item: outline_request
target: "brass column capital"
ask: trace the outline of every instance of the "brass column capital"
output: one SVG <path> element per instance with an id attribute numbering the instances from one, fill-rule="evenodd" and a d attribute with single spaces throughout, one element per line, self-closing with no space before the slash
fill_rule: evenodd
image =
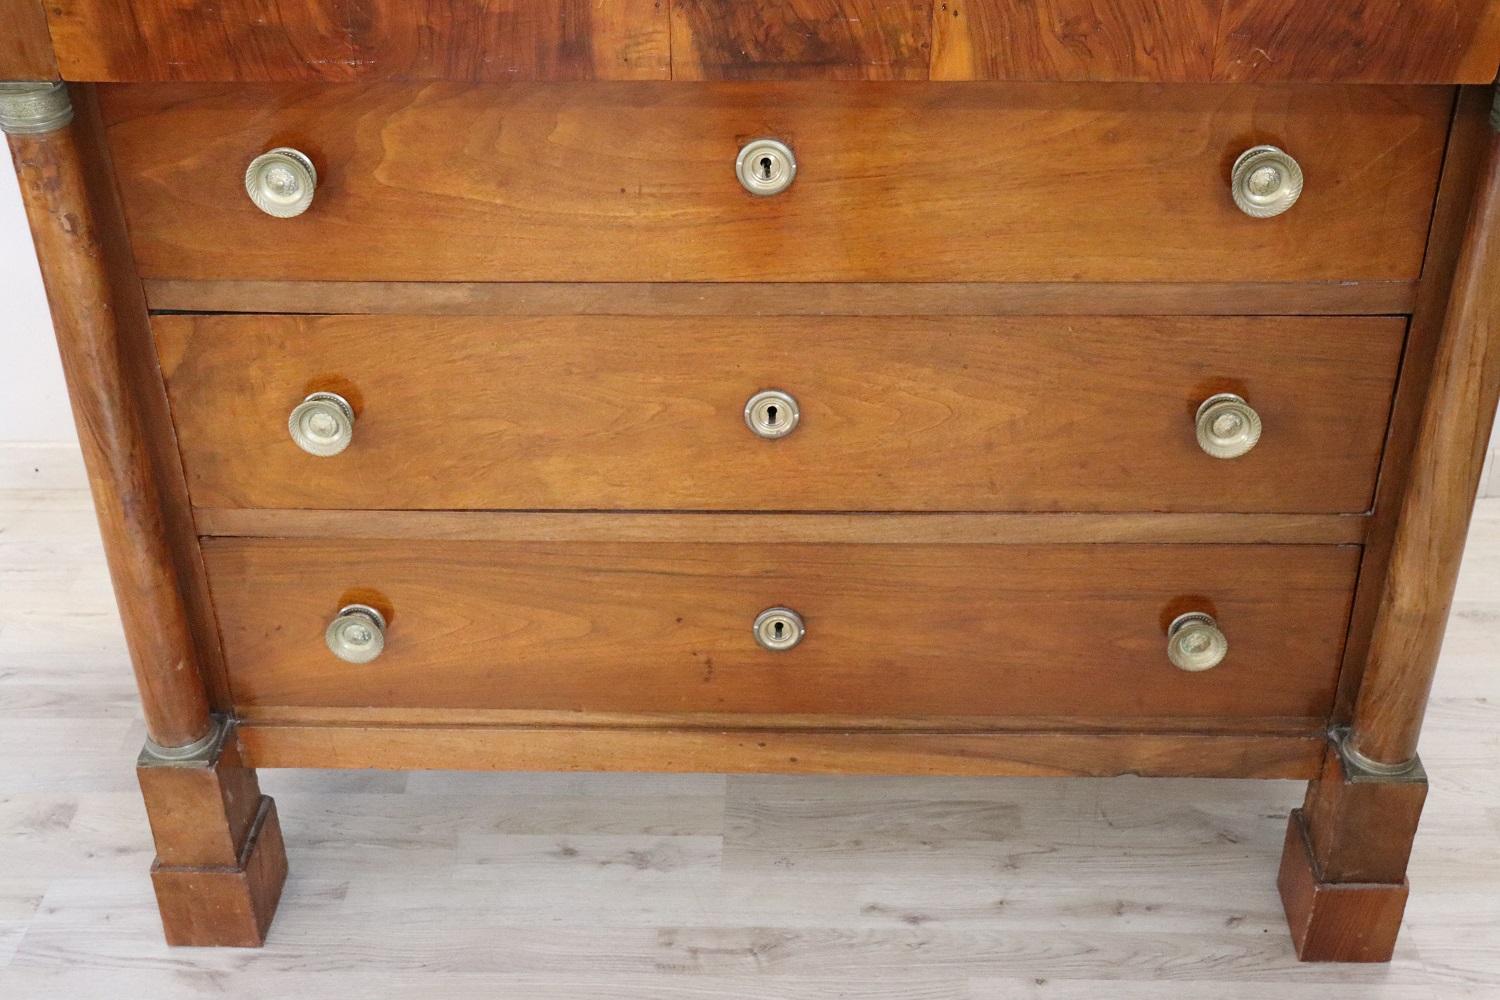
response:
<path id="1" fill-rule="evenodd" d="M 56 81 L 46 82 L 0 82 L 0 132 L 11 135 L 25 135 L 47 133 L 64 127 L 72 121 L 73 110 L 66 84 Z"/>

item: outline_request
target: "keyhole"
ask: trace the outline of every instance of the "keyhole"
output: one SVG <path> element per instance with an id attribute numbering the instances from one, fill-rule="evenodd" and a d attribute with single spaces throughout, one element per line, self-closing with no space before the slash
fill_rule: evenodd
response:
<path id="1" fill-rule="evenodd" d="M 779 422 L 779 410 L 777 406 L 773 404 L 767 408 L 767 425 L 774 428 Z"/>
<path id="2" fill-rule="evenodd" d="M 777 621 L 773 625 L 774 638 L 778 641 L 782 640 L 784 635 L 785 629 L 784 623 Z"/>
<path id="3" fill-rule="evenodd" d="M 790 148 L 783 143 L 773 139 L 766 138 L 753 140 L 744 145 L 735 159 L 735 173 L 740 183 L 750 194 L 763 197 L 778 194 L 790 186 L 797 172 L 797 161 Z"/>

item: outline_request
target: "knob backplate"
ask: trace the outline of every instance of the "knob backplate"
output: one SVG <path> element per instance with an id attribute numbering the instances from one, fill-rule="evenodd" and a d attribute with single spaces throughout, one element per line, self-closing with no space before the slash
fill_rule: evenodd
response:
<path id="1" fill-rule="evenodd" d="M 312 204 L 317 182 L 317 171 L 311 159 L 298 150 L 288 147 L 277 147 L 253 159 L 247 168 L 244 181 L 246 190 L 253 203 L 263 212 L 276 218 L 288 219 L 303 214 Z"/>
<path id="2" fill-rule="evenodd" d="M 324 638 L 328 649 L 339 659 L 352 664 L 366 664 L 380 656 L 385 646 L 386 621 L 379 611 L 366 605 L 353 604 L 344 606 L 326 628 Z"/>
<path id="3" fill-rule="evenodd" d="M 1228 640 L 1212 616 L 1201 612 L 1190 612 L 1177 617 L 1168 628 L 1168 656 L 1173 665 L 1186 672 L 1201 672 L 1213 669 L 1223 662 L 1228 652 Z"/>
<path id="4" fill-rule="evenodd" d="M 1245 214 L 1258 219 L 1268 219 L 1285 213 L 1295 205 L 1303 193 L 1305 178 L 1300 164 L 1290 155 L 1278 147 L 1270 145 L 1260 145 L 1245 151 L 1237 160 L 1232 169 L 1232 192 L 1235 203 Z"/>
<path id="5" fill-rule="evenodd" d="M 331 457 L 342 453 L 352 442 L 355 420 L 354 410 L 345 398 L 333 392 L 316 392 L 309 395 L 291 411 L 288 421 L 288 430 L 296 445 L 309 454 L 319 457 Z"/>
<path id="6" fill-rule="evenodd" d="M 1207 454 L 1217 459 L 1227 460 L 1241 457 L 1255 448 L 1261 438 L 1263 427 L 1261 416 L 1241 396 L 1231 393 L 1219 393 L 1205 400 L 1198 409 L 1195 420 L 1197 439 L 1201 449 Z"/>

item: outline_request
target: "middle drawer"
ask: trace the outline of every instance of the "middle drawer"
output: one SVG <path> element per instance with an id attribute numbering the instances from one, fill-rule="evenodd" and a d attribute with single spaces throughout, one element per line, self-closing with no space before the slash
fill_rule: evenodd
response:
<path id="1" fill-rule="evenodd" d="M 1354 512 L 1368 509 L 1379 464 L 1406 323 L 1396 318 L 924 318 L 392 317 L 160 316 L 154 325 L 193 503 L 208 508 L 1097 511 Z M 289 415 L 313 393 L 335 394 L 303 429 L 333 440 L 310 455 L 289 434 Z"/>

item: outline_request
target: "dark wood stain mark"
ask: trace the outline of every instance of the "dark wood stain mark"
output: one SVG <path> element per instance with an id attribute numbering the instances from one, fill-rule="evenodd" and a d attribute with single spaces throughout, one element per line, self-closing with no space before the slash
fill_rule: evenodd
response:
<path id="1" fill-rule="evenodd" d="M 673 61 L 675 78 L 736 80 L 817 78 L 826 79 L 918 80 L 927 78 L 931 40 L 931 8 L 928 0 L 780 0 L 752 5 L 725 0 L 673 0 Z"/>

